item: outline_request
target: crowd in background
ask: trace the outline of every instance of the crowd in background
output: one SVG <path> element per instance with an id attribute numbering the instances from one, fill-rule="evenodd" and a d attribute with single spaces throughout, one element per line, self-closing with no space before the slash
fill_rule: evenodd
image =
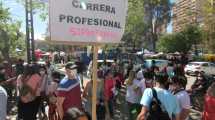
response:
<path id="1" fill-rule="evenodd" d="M 97 120 L 113 120 L 117 105 L 123 101 L 125 101 L 123 112 L 125 114 L 122 119 L 135 120 L 157 120 L 158 117 L 161 120 L 189 120 L 189 115 L 191 107 L 195 97 L 192 93 L 198 90 L 204 90 L 203 94 L 205 98 L 203 114 L 203 120 L 211 120 L 214 118 L 215 98 L 215 83 L 207 85 L 206 79 L 203 73 L 199 73 L 191 91 L 186 91 L 187 80 L 183 68 L 185 64 L 184 60 L 180 62 L 173 60 L 165 68 L 161 69 L 156 65 L 155 61 L 152 61 L 152 66 L 149 68 L 134 69 L 132 62 L 132 60 L 125 69 L 116 59 L 113 63 L 104 63 L 98 67 L 97 93 Z M 7 104 L 9 99 L 15 99 L 17 103 L 18 113 L 17 120 L 36 120 L 37 116 L 39 119 L 60 120 L 90 120 L 92 112 L 92 98 L 93 80 L 88 81 L 84 86 L 84 75 L 83 64 L 78 57 L 76 63 L 69 63 L 65 65 L 65 76 L 55 71 L 51 63 L 48 60 L 45 65 L 39 65 L 35 63 L 24 65 L 24 60 L 18 60 L 15 66 L 15 72 L 11 69 L 6 61 L 0 65 L 0 120 L 10 119 L 7 117 L 8 109 Z M 121 98 L 120 93 L 124 86 L 126 91 L 125 97 Z"/>

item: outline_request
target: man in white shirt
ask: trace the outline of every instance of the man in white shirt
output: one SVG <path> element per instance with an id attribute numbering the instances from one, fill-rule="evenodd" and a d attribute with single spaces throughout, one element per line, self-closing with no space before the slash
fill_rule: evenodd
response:
<path id="1" fill-rule="evenodd" d="M 6 90 L 1 86 L 0 87 L 0 120 L 5 120 L 7 115 L 7 96 L 8 98 Z"/>

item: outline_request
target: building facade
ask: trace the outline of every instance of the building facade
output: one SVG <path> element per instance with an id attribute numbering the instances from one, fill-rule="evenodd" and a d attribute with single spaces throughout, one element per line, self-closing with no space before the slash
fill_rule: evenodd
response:
<path id="1" fill-rule="evenodd" d="M 173 32 L 179 32 L 185 28 L 187 26 L 185 25 L 194 24 L 199 24 L 202 22 L 201 9 L 202 4 L 203 6 L 203 1 L 205 0 L 176 0 L 174 5 L 173 8 Z"/>

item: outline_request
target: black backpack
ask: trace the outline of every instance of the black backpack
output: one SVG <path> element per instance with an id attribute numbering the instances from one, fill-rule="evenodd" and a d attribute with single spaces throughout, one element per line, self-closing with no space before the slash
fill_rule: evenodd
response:
<path id="1" fill-rule="evenodd" d="M 150 105 L 149 111 L 147 115 L 147 119 L 145 120 L 171 120 L 171 118 L 169 116 L 167 111 L 162 109 L 161 105 L 162 105 L 159 99 L 158 99 L 156 90 L 153 88 L 152 89 L 153 95 L 153 99 Z"/>

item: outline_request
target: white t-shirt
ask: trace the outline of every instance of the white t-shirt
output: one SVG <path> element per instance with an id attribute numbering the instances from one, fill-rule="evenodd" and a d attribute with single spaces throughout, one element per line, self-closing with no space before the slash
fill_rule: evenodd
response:
<path id="1" fill-rule="evenodd" d="M 145 87 L 142 82 L 136 79 L 134 81 L 133 79 L 133 84 L 128 86 L 127 85 L 126 97 L 126 101 L 132 103 L 140 103 L 141 98 L 142 94 L 143 93 L 141 93 L 143 89 L 145 89 Z M 135 91 L 135 87 L 136 89 L 138 87 L 141 91 L 141 92 L 139 91 Z"/>
<path id="2" fill-rule="evenodd" d="M 191 108 L 190 97 L 186 91 L 184 90 L 185 91 L 181 91 L 176 94 L 175 95 L 179 103 L 180 108 L 183 109 L 190 109 Z"/>
<path id="3" fill-rule="evenodd" d="M 143 94 L 145 89 L 146 89 L 145 79 L 142 79 L 140 82 L 139 86 L 141 89 L 142 94 Z"/>
<path id="4" fill-rule="evenodd" d="M 6 119 L 7 111 L 7 96 L 8 98 L 6 90 L 2 87 L 0 85 L 0 120 L 5 120 Z"/>

